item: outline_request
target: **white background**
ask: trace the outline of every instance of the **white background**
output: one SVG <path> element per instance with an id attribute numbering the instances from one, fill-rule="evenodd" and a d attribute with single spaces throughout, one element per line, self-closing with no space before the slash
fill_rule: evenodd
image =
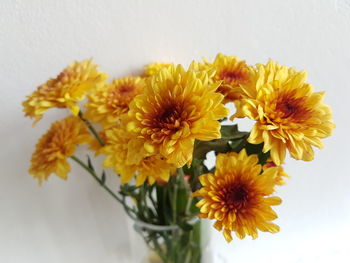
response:
<path id="1" fill-rule="evenodd" d="M 215 1 L 147 1 L 39 0 L 0 0 L 0 7 L 0 150 L 0 262 L 108 263 L 117 262 L 134 262 L 126 257 L 131 251 L 129 244 L 130 235 L 127 229 L 130 225 L 121 207 L 110 198 L 83 170 L 74 166 L 67 182 L 53 176 L 40 188 L 27 172 L 30 157 L 37 139 L 48 129 L 50 122 L 64 115 L 64 110 L 50 110 L 43 120 L 32 129 L 30 119 L 24 119 L 20 102 L 40 84 L 53 77 L 72 61 L 93 57 L 96 63 L 113 77 L 140 72 L 145 64 L 155 61 L 173 62 L 187 64 L 193 59 L 212 58 L 220 51 L 228 55 L 236 55 L 250 63 L 265 62 L 270 58 L 300 70 L 307 69 L 310 81 L 317 91 L 327 91 L 326 103 L 332 106 L 337 127 L 332 137 L 325 140 L 325 149 L 316 153 L 314 162 L 305 162 L 288 159 L 286 168 L 291 177 L 287 185 L 280 188 L 278 195 L 283 198 L 283 203 L 277 209 L 281 231 L 277 234 L 261 234 L 257 240 L 246 239 L 242 241 L 237 239 L 227 245 L 221 234 L 213 230 L 210 246 L 215 254 L 215 262 L 270 262 L 349 262 L 350 209 L 349 106 L 350 89 L 349 85 L 350 55 L 350 0 L 242 1 L 237 0 Z M 108 181 L 118 182 L 111 173 Z"/>

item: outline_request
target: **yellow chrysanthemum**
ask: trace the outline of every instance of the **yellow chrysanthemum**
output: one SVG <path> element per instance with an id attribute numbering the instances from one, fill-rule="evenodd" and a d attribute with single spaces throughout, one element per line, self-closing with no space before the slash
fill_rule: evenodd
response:
<path id="1" fill-rule="evenodd" d="M 65 179 L 67 178 L 67 174 L 70 170 L 70 166 L 66 159 L 72 156 L 75 152 L 77 144 L 88 144 L 93 140 L 84 123 L 78 117 L 70 116 L 62 120 L 54 122 L 48 132 L 41 137 L 36 145 L 36 149 L 32 156 L 31 165 L 28 172 L 34 176 L 34 178 L 38 178 L 40 185 L 43 180 L 47 180 L 50 174 L 54 173 L 61 178 Z"/>
<path id="2" fill-rule="evenodd" d="M 146 65 L 144 69 L 144 76 L 147 77 L 157 74 L 160 70 L 169 66 L 173 65 L 174 64 L 166 63 L 151 63 L 147 65 Z"/>
<path id="3" fill-rule="evenodd" d="M 150 155 L 143 149 L 141 140 L 136 140 L 130 141 L 129 133 L 121 126 L 117 126 L 110 129 L 106 130 L 106 146 L 101 150 L 107 156 L 103 163 L 104 167 L 113 168 L 117 174 L 121 175 L 121 183 L 127 183 L 136 175 L 136 186 L 140 186 L 147 180 L 150 185 L 159 180 L 167 182 L 171 174 L 175 171 L 175 167 L 173 165 L 169 164 L 159 155 Z M 134 155 L 128 150 L 131 148 L 139 150 L 139 155 Z"/>
<path id="4" fill-rule="evenodd" d="M 107 74 L 98 71 L 97 66 L 93 64 L 91 59 L 80 62 L 73 62 L 70 66 L 66 68 L 55 78 L 49 80 L 44 84 L 40 85 L 31 95 L 27 96 L 27 100 L 23 102 L 23 110 L 28 117 L 35 118 L 38 122 L 42 117 L 42 115 L 49 109 L 54 107 L 61 108 L 69 108 L 75 116 L 79 111 L 79 106 L 75 103 L 85 99 L 86 93 L 103 84 L 107 78 Z"/>
<path id="5" fill-rule="evenodd" d="M 276 184 L 279 185 L 284 185 L 286 182 L 285 183 L 284 178 L 289 178 L 289 176 L 284 170 L 282 165 L 277 166 L 272 160 L 273 159 L 269 158 L 266 164 L 264 164 L 263 168 L 264 170 L 273 167 L 277 167 L 277 173 L 275 179 Z"/>
<path id="6" fill-rule="evenodd" d="M 239 154 L 235 153 L 219 154 L 216 161 L 216 170 L 214 174 L 204 174 L 199 177 L 201 183 L 203 187 L 195 192 L 193 196 L 198 196 L 204 198 L 195 205 L 200 209 L 199 217 L 217 220 L 214 226 L 217 230 L 222 231 L 225 238 L 229 243 L 232 239 L 231 231 L 234 231 L 239 238 L 243 239 L 246 235 L 250 235 L 253 239 L 257 238 L 258 234 L 257 230 L 274 233 L 279 232 L 279 227 L 270 221 L 277 218 L 276 213 L 272 210 L 271 206 L 281 204 L 281 198 L 270 195 L 274 192 L 275 178 L 277 172 L 276 168 L 268 168 L 261 173 L 262 167 L 258 163 L 258 157 L 254 155 L 247 156 L 246 151 L 242 150 Z"/>
<path id="7" fill-rule="evenodd" d="M 123 77 L 125 78 L 116 79 L 110 84 L 106 84 L 102 87 L 93 92 L 88 96 L 89 100 L 85 106 L 88 110 L 84 113 L 84 117 L 94 122 L 100 123 L 106 128 L 110 127 L 116 124 L 120 117 L 128 111 L 130 101 L 137 95 L 141 93 L 144 87 L 144 80 L 139 77 Z"/>
<path id="8" fill-rule="evenodd" d="M 216 73 L 211 76 L 212 81 L 220 81 L 221 83 L 217 91 L 225 96 L 224 103 L 231 102 L 241 98 L 245 97 L 245 93 L 242 91 L 241 86 L 245 86 L 250 85 L 254 80 L 254 68 L 247 65 L 245 61 L 240 60 L 234 56 L 226 56 L 220 53 L 216 57 L 213 63 L 205 62 L 205 64 L 198 63 L 190 65 L 198 70 L 203 70 L 214 69 Z"/>
<path id="9" fill-rule="evenodd" d="M 266 65 L 258 65 L 256 82 L 250 87 L 244 88 L 249 97 L 236 102 L 237 112 L 234 116 L 239 117 L 248 117 L 256 122 L 247 141 L 256 145 L 264 142 L 263 152 L 270 152 L 272 159 L 277 166 L 284 162 L 286 150 L 287 148 L 293 158 L 308 161 L 312 160 L 314 155 L 312 145 L 322 149 L 323 145 L 320 139 L 330 136 L 335 126 L 333 122 L 330 107 L 323 103 L 324 92 L 313 92 L 313 88 L 310 84 L 305 83 L 306 77 L 306 71 L 297 72 L 292 68 L 288 68 L 271 61 Z"/>
<path id="10" fill-rule="evenodd" d="M 127 123 L 128 131 L 132 132 L 134 136 L 144 141 L 144 148 L 151 154 L 160 154 L 177 167 L 181 167 L 186 163 L 191 163 L 193 149 L 195 139 L 206 141 L 220 138 L 220 123 L 218 120 L 228 115 L 228 110 L 222 103 L 223 95 L 215 92 L 218 86 L 217 84 L 210 84 L 206 75 L 204 73 L 202 78 L 198 78 L 196 73 L 190 70 L 186 72 L 180 65 L 176 67 L 172 66 L 163 69 L 157 74 L 147 80 L 147 84 L 143 94 L 136 96 L 130 105 L 130 109 L 128 113 L 129 119 Z M 138 154 L 135 148 L 135 154 Z"/>

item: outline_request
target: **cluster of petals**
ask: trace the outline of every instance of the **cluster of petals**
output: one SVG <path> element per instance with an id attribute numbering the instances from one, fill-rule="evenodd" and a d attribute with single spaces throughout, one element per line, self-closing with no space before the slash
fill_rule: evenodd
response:
<path id="1" fill-rule="evenodd" d="M 120 175 L 121 183 L 127 183 L 136 176 L 136 186 L 140 186 L 146 181 L 151 185 L 156 182 L 167 182 L 176 169 L 173 165 L 167 163 L 165 159 L 159 155 L 151 155 L 142 148 L 142 140 L 138 139 L 132 141 L 129 134 L 122 125 L 118 125 L 105 131 L 106 145 L 102 148 L 101 152 L 106 155 L 103 165 L 105 167 L 114 169 L 116 173 Z M 129 149 L 138 149 L 139 151 L 137 155 L 133 155 Z"/>
<path id="2" fill-rule="evenodd" d="M 27 96 L 27 100 L 23 101 L 23 110 L 28 117 L 33 118 L 37 121 L 39 121 L 47 110 L 51 108 L 69 108 L 74 115 L 78 115 L 80 108 L 77 104 L 77 102 L 81 101 L 85 98 L 87 93 L 96 88 L 104 84 L 104 83 L 108 75 L 97 70 L 97 66 L 93 64 L 92 59 L 89 60 L 85 60 L 81 62 L 74 62 L 66 68 L 55 78 L 50 79 L 45 83 L 41 85 L 31 94 Z"/>
<path id="3" fill-rule="evenodd" d="M 263 152 L 270 152 L 273 161 L 277 166 L 284 162 L 287 149 L 292 157 L 298 160 L 311 161 L 314 156 L 312 145 L 322 149 L 323 145 L 321 139 L 330 136 L 335 126 L 332 120 L 332 115 L 330 107 L 323 103 L 325 92 L 314 92 L 312 86 L 306 82 L 306 71 L 298 72 L 292 68 L 288 68 L 271 61 L 265 65 L 257 64 L 255 82 L 251 85 L 244 86 L 243 90 L 245 97 L 235 102 L 237 111 L 233 117 L 248 117 L 256 122 L 247 141 L 254 144 L 264 143 Z"/>
<path id="4" fill-rule="evenodd" d="M 279 227 L 271 221 L 277 218 L 277 214 L 270 207 L 281 203 L 281 199 L 275 196 L 271 196 L 275 191 L 277 168 L 273 167 L 262 170 L 262 166 L 258 164 L 258 159 L 257 155 L 248 155 L 244 149 L 239 153 L 218 154 L 216 162 L 216 169 L 214 173 L 204 174 L 199 177 L 202 187 L 192 195 L 203 198 L 196 204 L 200 210 L 199 217 L 216 220 L 214 226 L 217 230 L 222 231 L 225 238 L 229 243 L 232 239 L 232 231 L 242 240 L 247 234 L 254 239 L 258 237 L 258 230 L 268 232 L 275 233 L 279 231 Z"/>
<path id="5" fill-rule="evenodd" d="M 53 173 L 63 179 L 67 179 L 67 175 L 70 170 L 70 166 L 66 158 L 73 156 L 76 150 L 76 146 L 80 144 L 89 144 L 94 140 L 87 129 L 84 123 L 78 117 L 70 116 L 58 121 L 54 122 L 49 129 L 39 140 L 36 146 L 36 150 L 32 155 L 31 164 L 29 169 L 29 173 L 39 180 L 40 184 L 43 180 L 47 180 L 49 176 Z"/>
<path id="6" fill-rule="evenodd" d="M 93 122 L 99 123 L 105 128 L 109 128 L 116 124 L 123 114 L 127 113 L 129 108 L 129 104 L 134 97 L 142 92 L 144 87 L 144 79 L 140 77 L 124 77 L 122 78 L 113 80 L 111 83 L 108 83 L 103 86 L 98 88 L 92 92 L 88 96 L 88 102 L 84 105 L 87 110 L 84 114 L 84 117 Z"/>
<path id="7" fill-rule="evenodd" d="M 211 81 L 221 83 L 216 91 L 224 95 L 223 103 L 233 102 L 241 98 L 245 95 L 241 87 L 251 85 L 254 81 L 255 74 L 254 73 L 254 68 L 248 65 L 245 61 L 238 58 L 234 56 L 227 56 L 219 53 L 215 59 L 212 63 L 204 59 L 204 63 L 195 62 L 190 66 L 194 69 L 198 71 L 207 71 L 211 72 L 210 77 Z"/>
<path id="8" fill-rule="evenodd" d="M 172 65 L 162 69 L 156 74 L 146 80 L 146 85 L 143 93 L 135 97 L 129 106 L 128 117 L 126 121 L 127 130 L 136 138 L 143 140 L 143 148 L 150 154 L 159 154 L 169 162 L 177 167 L 182 167 L 185 163 L 190 164 L 192 160 L 192 154 L 195 140 L 207 141 L 220 138 L 221 137 L 219 120 L 228 115 L 228 110 L 223 104 L 223 95 L 215 91 L 220 83 L 211 83 L 205 71 L 200 75 L 196 72 L 191 70 L 185 71 L 181 65 L 176 66 Z M 134 155 L 138 154 L 136 149 Z"/>

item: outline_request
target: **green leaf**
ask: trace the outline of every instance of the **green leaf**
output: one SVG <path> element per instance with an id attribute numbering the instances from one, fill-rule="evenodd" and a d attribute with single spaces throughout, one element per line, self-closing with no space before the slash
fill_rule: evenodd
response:
<path id="1" fill-rule="evenodd" d="M 178 214 L 183 215 L 187 214 L 186 213 L 186 208 L 189 197 L 188 198 L 188 193 L 187 189 L 183 188 L 179 188 L 177 194 L 177 198 L 176 202 L 177 210 Z"/>
<path id="2" fill-rule="evenodd" d="M 100 180 L 101 185 L 104 185 L 106 180 L 106 175 L 104 169 L 101 176 L 101 182 Z"/>
<path id="3" fill-rule="evenodd" d="M 245 147 L 247 152 L 249 155 L 254 154 L 258 154 L 262 152 L 263 147 L 263 143 L 259 144 L 252 144 L 247 142 Z"/>
<path id="4" fill-rule="evenodd" d="M 203 159 L 193 158 L 192 162 L 190 167 L 187 167 L 186 165 L 182 168 L 185 174 L 192 175 L 194 175 L 198 173 L 198 168 L 200 168 L 203 164 L 204 166 L 203 161 Z"/>
<path id="5" fill-rule="evenodd" d="M 194 197 L 191 201 L 190 210 L 190 214 L 193 215 L 197 215 L 199 212 L 199 208 L 195 206 L 198 201 L 199 203 L 200 198 L 198 197 Z"/>
<path id="6" fill-rule="evenodd" d="M 220 152 L 224 153 L 230 151 L 230 148 L 228 144 L 228 140 L 220 139 L 216 140 L 208 141 L 195 141 L 195 145 L 194 149 L 193 158 L 205 160 L 203 159 L 206 159 L 206 154 L 211 151 Z"/>
<path id="7" fill-rule="evenodd" d="M 270 152 L 264 153 L 262 151 L 262 153 L 258 155 L 259 159 L 259 163 L 263 165 L 266 164 L 267 160 L 270 156 Z"/>
<path id="8" fill-rule="evenodd" d="M 207 152 L 213 151 L 217 153 L 226 153 L 232 151 L 233 147 L 228 144 L 232 141 L 239 140 L 246 140 L 248 132 L 244 132 L 238 131 L 238 125 L 227 125 L 221 127 L 221 138 L 216 140 L 208 141 L 202 141 L 196 140 L 194 147 L 193 158 L 205 160 Z"/>
<path id="9" fill-rule="evenodd" d="M 188 168 L 184 169 L 185 174 L 187 174 L 191 175 L 189 179 L 189 183 L 191 188 L 192 193 L 193 192 L 197 190 L 201 187 L 198 177 L 202 174 L 208 173 L 208 168 L 205 166 L 204 161 L 205 160 L 194 158 L 191 165 L 191 167 L 189 170 Z"/>
<path id="10" fill-rule="evenodd" d="M 248 155 L 255 154 L 257 154 L 259 159 L 259 163 L 263 165 L 264 164 L 268 161 L 267 160 L 270 156 L 270 152 L 265 153 L 261 150 L 263 150 L 264 143 L 258 144 L 251 144 L 247 142 L 245 147 Z"/>
<path id="11" fill-rule="evenodd" d="M 88 163 L 88 167 L 93 171 L 95 171 L 93 166 L 89 155 L 87 155 Z"/>
<path id="12" fill-rule="evenodd" d="M 120 187 L 120 189 L 119 193 L 124 196 L 130 196 L 134 198 L 138 194 L 134 191 L 139 188 L 133 185 L 126 184 L 122 184 Z"/>
<path id="13" fill-rule="evenodd" d="M 231 140 L 229 141 L 229 145 L 231 149 L 231 151 L 236 152 L 240 152 L 244 147 L 245 149 L 245 147 L 247 143 L 247 139 L 248 135 L 247 135 L 244 137 L 239 139 Z"/>
<path id="14" fill-rule="evenodd" d="M 163 225 L 167 225 L 171 223 L 172 218 L 171 217 L 172 213 L 171 209 L 171 205 L 170 203 L 168 189 L 166 188 L 168 185 L 163 186 L 159 185 L 156 185 L 157 205 L 158 203 L 157 212 L 159 216 L 160 223 Z"/>
<path id="15" fill-rule="evenodd" d="M 234 125 L 225 125 L 221 126 L 221 139 L 229 140 L 233 140 L 242 138 L 249 134 L 248 132 L 244 132 L 238 131 L 238 125 L 236 124 Z"/>
<path id="16" fill-rule="evenodd" d="M 229 141 L 229 145 L 232 150 L 235 151 L 240 148 L 239 146 L 241 145 L 243 140 L 242 139 L 239 139 L 235 140 Z"/>

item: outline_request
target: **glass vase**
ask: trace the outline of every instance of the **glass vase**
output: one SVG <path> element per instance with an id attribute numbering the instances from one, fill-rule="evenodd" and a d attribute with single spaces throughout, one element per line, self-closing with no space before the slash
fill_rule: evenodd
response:
<path id="1" fill-rule="evenodd" d="M 133 227 L 136 233 L 143 238 L 143 243 L 147 245 L 147 249 L 144 255 L 140 256 L 143 260 L 134 262 L 147 263 L 201 263 L 202 261 L 204 249 L 207 247 L 208 241 L 208 229 L 202 227 L 202 222 L 197 218 L 185 222 L 182 226 L 174 225 L 170 225 L 166 226 L 162 225 L 154 225 L 139 221 L 134 221 Z M 141 247 L 136 247 L 133 253 L 142 253 Z M 206 262 L 210 262 L 207 257 Z M 136 241 L 135 245 L 138 246 Z"/>

